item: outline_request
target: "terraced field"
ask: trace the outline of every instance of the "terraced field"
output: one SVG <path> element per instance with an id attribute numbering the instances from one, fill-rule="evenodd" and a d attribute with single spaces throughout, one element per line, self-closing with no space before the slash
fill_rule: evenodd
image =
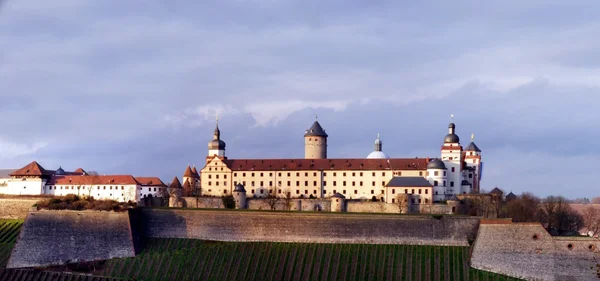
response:
<path id="1" fill-rule="evenodd" d="M 108 278 L 78 274 L 63 273 L 42 271 L 32 270 L 4 270 L 0 269 L 0 280 L 7 281 L 27 281 L 31 280 L 40 281 L 104 281 L 121 281 L 125 279 L 113 278 Z"/>
<path id="2" fill-rule="evenodd" d="M 149 239 L 146 244 L 142 253 L 134 258 L 113 259 L 105 262 L 97 275 L 145 280 L 518 280 L 512 278 L 472 269 L 468 266 L 469 247 L 449 247 L 393 245 L 313 244 L 281 243 L 237 243 L 215 242 L 187 239 Z"/>
<path id="3" fill-rule="evenodd" d="M 11 252 L 20 230 L 23 224 L 23 220 L 0 220 L 0 269 L 5 267 L 7 263 L 10 256 Z"/>

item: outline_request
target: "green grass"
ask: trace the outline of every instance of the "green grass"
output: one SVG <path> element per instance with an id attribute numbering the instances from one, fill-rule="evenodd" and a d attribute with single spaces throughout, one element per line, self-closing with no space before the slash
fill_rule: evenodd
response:
<path id="1" fill-rule="evenodd" d="M 21 228 L 23 224 L 23 220 L 14 220 L 0 219 L 0 269 L 5 268 L 13 248 Z"/>
<path id="2" fill-rule="evenodd" d="M 113 259 L 106 261 L 96 275 L 151 281 L 152 280 L 438 280 L 519 280 L 513 278 L 468 268 L 469 247 L 454 247 L 398 245 L 317 244 L 256 242 L 233 243 L 229 242 L 216 242 L 188 239 L 149 239 L 139 256 L 132 258 Z M 436 256 L 440 257 L 437 265 Z"/>

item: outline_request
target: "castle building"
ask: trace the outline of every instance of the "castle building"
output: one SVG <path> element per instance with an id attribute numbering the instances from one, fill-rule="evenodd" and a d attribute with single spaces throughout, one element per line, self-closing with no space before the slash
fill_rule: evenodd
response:
<path id="1" fill-rule="evenodd" d="M 305 159 L 229 159 L 225 153 L 225 143 L 221 138 L 221 133 L 217 123 L 212 139 L 208 144 L 208 154 L 203 168 L 199 171 L 198 180 L 202 195 L 211 196 L 229 196 L 239 184 L 244 185 L 247 198 L 256 198 L 265 197 L 269 194 L 283 196 L 289 193 L 293 198 L 328 198 L 338 193 L 349 199 L 375 199 L 393 204 L 398 193 L 411 194 L 410 198 L 414 199 L 414 204 L 426 204 L 450 199 L 453 195 L 477 192 L 481 178 L 481 151 L 472 141 L 465 151 L 460 144 L 458 136 L 455 132 L 455 123 L 450 123 L 448 133 L 444 139 L 439 158 L 391 158 L 382 151 L 382 143 L 379 134 L 375 142 L 375 150 L 365 158 L 339 159 L 327 159 L 328 135 L 318 121 L 314 122 L 304 135 Z M 189 167 L 183 177 L 192 180 L 195 175 L 188 173 Z"/>
<path id="2" fill-rule="evenodd" d="M 80 168 L 73 172 L 67 172 L 60 167 L 56 170 L 48 170 L 43 168 L 38 162 L 34 161 L 20 169 L 13 170 L 3 182 L 0 188 L 0 194 L 17 195 L 50 195 L 63 196 L 69 194 L 73 194 L 81 196 L 87 196 L 102 200 L 112 200 L 124 202 L 131 201 L 137 202 L 146 197 L 161 197 L 163 189 L 166 189 L 166 185 L 157 177 L 136 177 L 129 175 L 99 175 L 89 174 L 84 170 Z"/>

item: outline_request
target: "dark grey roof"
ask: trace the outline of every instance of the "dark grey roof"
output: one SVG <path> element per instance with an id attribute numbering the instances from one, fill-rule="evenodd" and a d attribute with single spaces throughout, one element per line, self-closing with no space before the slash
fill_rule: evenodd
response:
<path id="1" fill-rule="evenodd" d="M 503 193 L 499 188 L 495 187 L 492 191 L 489 192 L 492 194 L 503 194 Z"/>
<path id="2" fill-rule="evenodd" d="M 481 151 L 478 147 L 474 142 L 471 142 L 468 147 L 464 150 L 467 151 L 481 152 Z"/>
<path id="3" fill-rule="evenodd" d="M 312 125 L 306 132 L 304 136 L 306 137 L 309 136 L 313 136 L 328 137 L 328 136 L 325 132 L 325 131 L 321 126 L 318 121 L 315 121 Z"/>
<path id="4" fill-rule="evenodd" d="M 387 183 L 386 187 L 431 187 L 433 186 L 423 177 L 410 177 L 396 176 L 398 177 L 394 177 Z"/>
<path id="5" fill-rule="evenodd" d="M 339 198 L 343 199 L 346 197 L 344 196 L 343 195 L 339 193 L 336 193 L 330 197 L 335 198 Z"/>
<path id="6" fill-rule="evenodd" d="M 441 160 L 437 158 L 433 158 L 427 165 L 427 169 L 447 169 L 445 165 L 442 160 Z"/>
<path id="7" fill-rule="evenodd" d="M 19 169 L 0 169 L 0 178 L 9 178 L 12 173 L 18 170 Z"/>
<path id="8" fill-rule="evenodd" d="M 448 127 L 449 128 L 455 128 L 455 124 L 454 123 L 450 123 Z"/>
<path id="9" fill-rule="evenodd" d="M 219 139 L 212 139 L 208 144 L 208 148 L 212 150 L 225 150 L 226 146 L 226 143 L 223 141 Z"/>
<path id="10" fill-rule="evenodd" d="M 235 186 L 234 191 L 235 192 L 246 192 L 246 191 L 243 185 L 239 183 Z"/>
<path id="11" fill-rule="evenodd" d="M 468 180 L 463 180 L 461 183 L 462 186 L 469 185 L 470 185 L 472 184 L 467 181 Z"/>
<path id="12" fill-rule="evenodd" d="M 456 195 L 457 194 L 454 194 L 447 200 L 452 201 L 460 201 Z"/>
<path id="13" fill-rule="evenodd" d="M 459 143 L 459 139 L 458 135 L 454 134 L 448 134 L 444 139 L 444 143 Z"/>
<path id="14" fill-rule="evenodd" d="M 65 173 L 64 169 L 61 168 L 63 167 L 59 167 L 55 172 L 56 175 L 64 175 Z"/>
<path id="15" fill-rule="evenodd" d="M 516 199 L 517 197 L 514 193 L 510 192 L 510 193 L 506 195 L 506 199 Z"/>

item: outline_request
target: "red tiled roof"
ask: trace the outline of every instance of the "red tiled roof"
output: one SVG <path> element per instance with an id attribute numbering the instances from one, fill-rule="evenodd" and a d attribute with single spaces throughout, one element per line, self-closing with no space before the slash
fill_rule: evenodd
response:
<path id="1" fill-rule="evenodd" d="M 161 179 L 157 177 L 134 177 L 137 182 L 141 185 L 146 186 L 165 186 L 167 185 L 163 183 Z"/>
<path id="2" fill-rule="evenodd" d="M 192 170 L 190 166 L 188 165 L 185 171 L 183 176 L 186 177 L 195 177 L 195 175 Z"/>
<path id="3" fill-rule="evenodd" d="M 225 164 L 231 169 L 235 171 L 250 170 L 373 170 L 390 169 L 390 165 L 395 170 L 426 170 L 428 162 L 426 158 L 396 158 L 394 159 L 385 159 L 229 159 L 225 160 Z"/>
<path id="4" fill-rule="evenodd" d="M 176 177 L 175 176 L 172 182 L 169 186 L 169 189 L 178 188 L 182 188 L 182 186 L 178 178 Z"/>
<path id="5" fill-rule="evenodd" d="M 40 165 L 35 161 L 34 161 L 20 169 L 10 174 L 10 176 L 41 176 L 48 175 L 48 172 Z"/>
<path id="6" fill-rule="evenodd" d="M 187 190 L 191 189 L 191 185 L 189 181 L 189 180 L 186 179 L 185 184 L 184 182 L 183 188 Z"/>
<path id="7" fill-rule="evenodd" d="M 192 168 L 192 172 L 196 177 L 197 178 L 199 179 L 199 174 L 195 166 Z"/>
<path id="8" fill-rule="evenodd" d="M 96 185 L 137 185 L 138 183 L 134 177 L 130 175 L 106 175 L 98 176 L 97 180 L 92 181 L 92 177 L 88 176 L 74 175 L 66 175 L 62 176 L 53 176 L 48 183 L 50 185 L 87 185 L 91 184 Z"/>
<path id="9" fill-rule="evenodd" d="M 82 174 L 86 174 L 86 171 L 81 168 L 78 168 L 78 169 L 73 172 L 75 173 L 84 175 Z"/>

